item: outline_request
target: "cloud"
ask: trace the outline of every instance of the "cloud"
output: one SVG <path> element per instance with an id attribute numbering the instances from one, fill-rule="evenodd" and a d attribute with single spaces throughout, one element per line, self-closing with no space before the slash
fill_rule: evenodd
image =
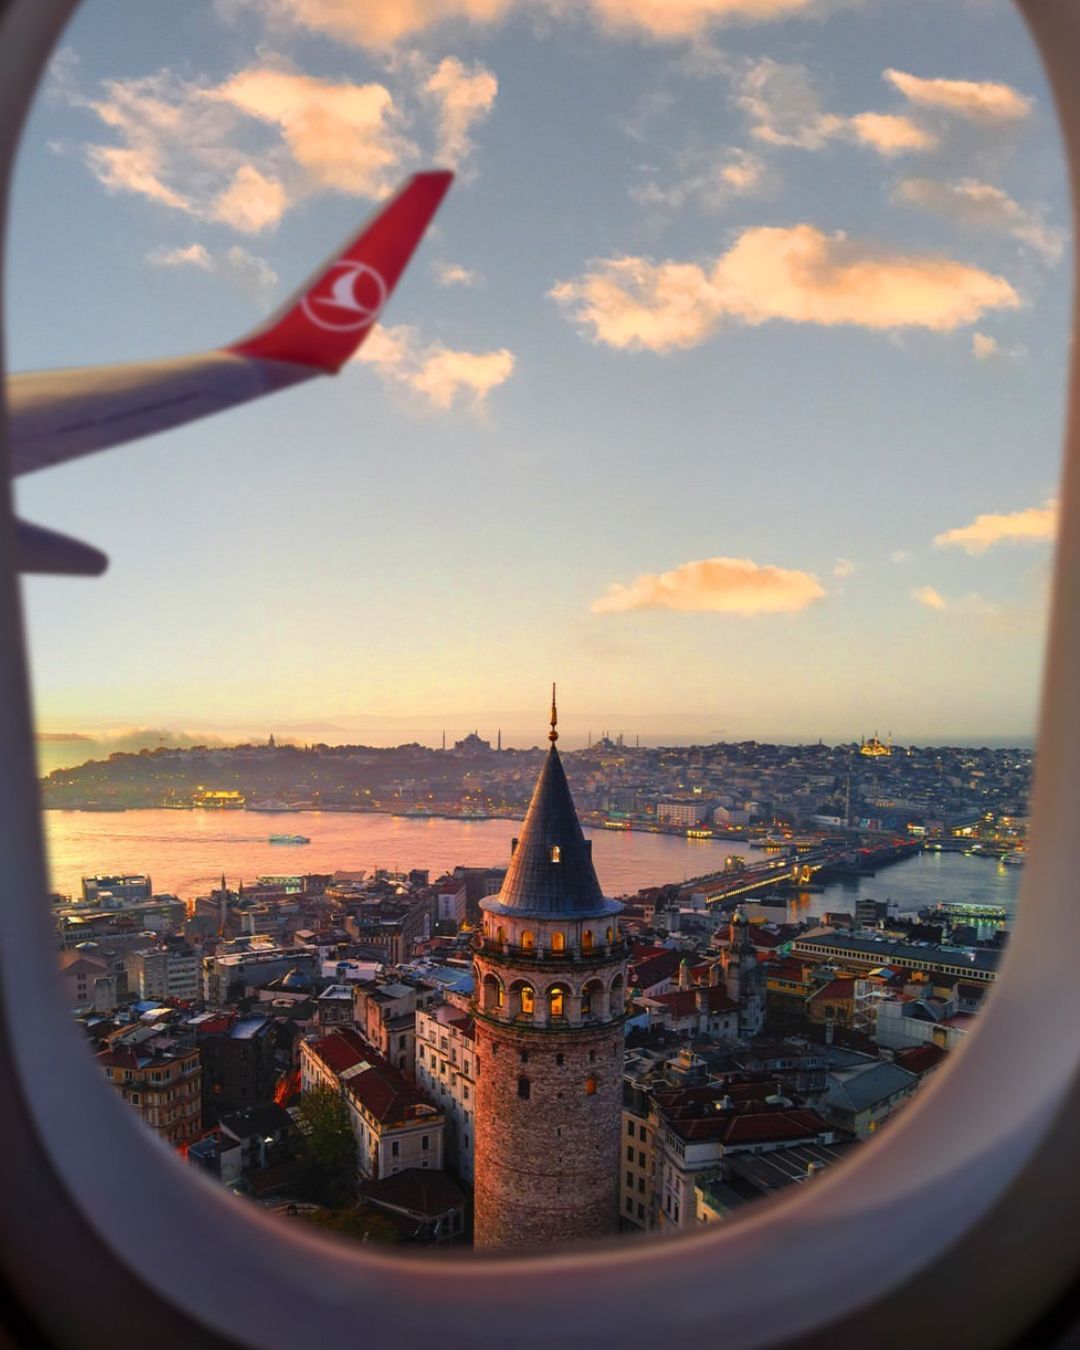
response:
<path id="1" fill-rule="evenodd" d="M 848 559 L 842 558 L 838 558 L 834 564 L 833 569 L 833 576 L 838 579 L 842 580 L 847 578 L 854 574 L 856 570 L 856 566 L 854 562 Z"/>
<path id="2" fill-rule="evenodd" d="M 924 586 L 911 590 L 912 598 L 921 605 L 937 612 L 964 613 L 988 617 L 998 614 L 998 607 L 988 602 L 975 592 L 957 600 L 948 599 L 932 586 Z"/>
<path id="3" fill-rule="evenodd" d="M 1053 540 L 1056 536 L 1058 517 L 1058 503 L 1051 498 L 1043 507 L 1032 507 L 1016 512 L 999 514 L 991 513 L 980 515 L 969 525 L 948 530 L 936 536 L 934 542 L 937 547 L 959 547 L 971 555 L 980 555 L 999 543 L 1037 543 Z"/>
<path id="4" fill-rule="evenodd" d="M 369 49 L 390 49 L 437 27 L 453 24 L 487 28 L 515 12 L 555 20 L 586 14 L 602 32 L 615 36 L 630 36 L 664 42 L 701 39 L 715 26 L 776 22 L 789 18 L 812 18 L 851 0 L 217 0 L 217 4 L 233 14 L 245 7 L 268 12 L 274 18 Z"/>
<path id="5" fill-rule="evenodd" d="M 451 22 L 466 22 L 477 25 L 489 25 L 504 17 L 514 5 L 514 0 L 269 0 L 272 12 L 301 26 L 367 48 L 388 47 L 421 33 L 434 26 Z M 250 0 L 259 6 L 266 5 L 268 0 Z"/>
<path id="6" fill-rule="evenodd" d="M 824 12 L 826 5 L 820 0 L 588 0 L 588 8 L 600 28 L 616 34 L 634 34 L 664 41 L 700 38 L 712 28 L 723 24 L 772 22 L 795 17 L 810 17 Z"/>
<path id="7" fill-rule="evenodd" d="M 721 212 L 734 198 L 769 196 L 775 186 L 775 177 L 760 158 L 743 149 L 730 147 L 708 156 L 699 151 L 683 151 L 676 158 L 676 166 L 681 176 L 667 185 L 651 180 L 631 188 L 630 196 L 641 205 L 678 212 L 691 203 L 707 213 Z"/>
<path id="8" fill-rule="evenodd" d="M 221 269 L 232 284 L 264 308 L 268 306 L 277 288 L 279 280 L 278 275 L 266 259 L 253 254 L 243 246 L 233 245 L 225 251 L 223 264 Z"/>
<path id="9" fill-rule="evenodd" d="M 494 106 L 499 83 L 493 72 L 478 62 L 469 67 L 454 57 L 445 57 L 421 86 L 421 95 L 435 103 L 438 110 L 438 143 L 436 157 L 440 164 L 456 168 L 465 161 L 473 149 L 470 133 L 475 123 L 487 117 Z"/>
<path id="10" fill-rule="evenodd" d="M 322 81 L 275 65 L 268 58 L 217 83 L 181 78 L 166 69 L 145 77 L 103 82 L 100 97 L 88 97 L 78 88 L 75 62 L 60 62 L 51 92 L 70 106 L 92 113 L 117 139 L 116 145 L 92 141 L 79 148 L 82 158 L 107 191 L 133 194 L 199 220 L 224 224 L 243 234 L 273 231 L 291 205 L 318 192 L 331 191 L 377 199 L 385 195 L 406 167 L 418 160 L 419 150 L 405 134 L 406 115 L 385 84 Z"/>
<path id="11" fill-rule="evenodd" d="M 892 192 L 893 201 L 933 213 L 966 227 L 1006 234 L 1035 249 L 1049 262 L 1057 262 L 1062 256 L 1066 237 L 1065 232 L 1046 225 L 1039 213 L 1026 210 L 1000 188 L 969 178 L 950 183 L 924 178 L 912 178 L 901 181 Z"/>
<path id="12" fill-rule="evenodd" d="M 211 256 L 205 246 L 200 243 L 194 243 L 188 246 L 169 248 L 165 246 L 159 246 L 145 254 L 145 260 L 152 265 L 171 268 L 192 266 L 205 270 L 212 270 L 214 265 Z"/>
<path id="13" fill-rule="evenodd" d="M 934 588 L 930 586 L 924 586 L 911 591 L 912 596 L 917 602 L 926 607 L 934 610 L 943 611 L 949 608 L 949 604 L 941 594 Z"/>
<path id="14" fill-rule="evenodd" d="M 262 308 L 267 308 L 278 285 L 279 277 L 267 260 L 238 245 L 229 247 L 220 255 L 212 254 L 202 243 L 194 243 L 188 246 L 171 248 L 160 246 L 145 254 L 145 261 L 152 266 L 171 268 L 191 267 L 218 274 Z"/>
<path id="15" fill-rule="evenodd" d="M 432 264 L 432 270 L 437 284 L 444 287 L 448 287 L 457 285 L 471 287 L 481 283 L 482 277 L 478 272 L 466 268 L 460 265 L 442 261 L 437 261 Z"/>
<path id="16" fill-rule="evenodd" d="M 687 563 L 662 574 L 642 574 L 628 586 L 616 583 L 591 606 L 594 613 L 612 613 L 643 609 L 669 609 L 687 612 L 711 612 L 750 616 L 769 613 L 795 613 L 824 598 L 826 593 L 817 578 L 808 572 L 760 565 L 748 559 L 716 557 Z"/>
<path id="17" fill-rule="evenodd" d="M 597 342 L 622 349 L 659 351 L 697 346 L 713 334 L 725 319 L 755 326 L 773 319 L 826 326 L 851 325 L 879 331 L 915 327 L 944 332 L 973 323 L 989 310 L 1018 308 L 1021 300 L 1006 279 L 942 255 L 912 255 L 859 244 L 840 234 L 828 235 L 804 223 L 789 228 L 757 227 L 742 231 L 730 249 L 708 265 L 667 260 L 658 264 L 640 256 L 596 260 L 578 279 L 556 283 L 550 293 L 571 320 Z"/>
<path id="18" fill-rule="evenodd" d="M 914 151 L 926 151 L 935 148 L 938 143 L 936 136 L 907 117 L 901 115 L 866 112 L 852 117 L 847 121 L 855 140 L 876 150 L 885 157 L 892 157 Z"/>
<path id="19" fill-rule="evenodd" d="M 231 226 L 239 232 L 254 234 L 276 227 L 288 207 L 288 197 L 280 180 L 262 173 L 253 165 L 248 164 L 238 167 L 229 186 L 219 193 L 209 206 L 209 217 Z"/>
<path id="20" fill-rule="evenodd" d="M 430 410 L 447 411 L 459 406 L 478 414 L 484 409 L 489 394 L 509 379 L 515 367 L 515 356 L 506 348 L 479 353 L 449 348 L 437 342 L 423 342 L 415 329 L 407 325 L 375 328 L 360 350 L 356 359 L 372 366 L 384 382 L 407 392 L 416 402 Z"/>
<path id="21" fill-rule="evenodd" d="M 857 143 L 889 158 L 903 154 L 933 150 L 938 144 L 937 136 L 907 116 L 867 111 L 847 117 L 825 111 L 810 71 L 802 65 L 761 58 L 732 67 L 731 103 L 749 119 L 751 136 L 764 144 L 816 152 L 837 141 Z"/>
<path id="22" fill-rule="evenodd" d="M 894 69 L 887 69 L 882 76 L 908 100 L 918 106 L 941 110 L 972 121 L 991 124 L 999 124 L 1022 120 L 1030 114 L 1033 101 L 1007 84 L 993 82 L 919 77 Z"/>
<path id="23" fill-rule="evenodd" d="M 977 332 L 972 335 L 972 354 L 975 359 L 981 361 L 991 359 L 999 354 L 1000 350 L 998 342 L 994 337 Z"/>
<path id="24" fill-rule="evenodd" d="M 266 67 L 254 67 L 241 72 L 207 93 L 207 97 L 228 103 L 242 113 L 278 127 L 292 157 L 316 185 L 344 193 L 379 198 L 392 187 L 402 165 L 416 158 L 419 151 L 401 132 L 402 117 L 389 90 L 382 84 L 335 83 L 292 72 Z"/>

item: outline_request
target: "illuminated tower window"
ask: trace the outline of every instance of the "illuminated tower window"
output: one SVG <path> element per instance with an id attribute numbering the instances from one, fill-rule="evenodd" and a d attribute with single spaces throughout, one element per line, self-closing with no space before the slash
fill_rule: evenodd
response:
<path id="1" fill-rule="evenodd" d="M 559 863 L 561 860 L 561 851 L 560 846 L 556 844 L 551 847 L 550 859 L 554 863 Z"/>

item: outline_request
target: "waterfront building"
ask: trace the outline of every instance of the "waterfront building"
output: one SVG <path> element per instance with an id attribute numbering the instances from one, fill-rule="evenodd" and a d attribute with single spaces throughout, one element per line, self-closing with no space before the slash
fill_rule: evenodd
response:
<path id="1" fill-rule="evenodd" d="M 526 1248 L 612 1233 L 617 1223 L 619 1140 L 627 950 L 615 924 L 621 904 L 603 897 L 557 750 L 556 711 L 553 700 L 549 751 L 542 768 L 500 892 L 481 901 L 482 927 L 476 938 L 474 1008 L 476 1040 L 475 1243 L 480 1248 Z"/>
<path id="2" fill-rule="evenodd" d="M 152 897 L 152 882 L 150 876 L 143 874 L 101 874 L 91 877 L 83 877 L 81 882 L 82 902 L 103 908 L 126 904 L 133 901 L 148 900 Z"/>
<path id="3" fill-rule="evenodd" d="M 887 966 L 938 974 L 954 975 L 967 982 L 989 984 L 996 980 L 1001 950 L 986 948 L 964 948 L 926 943 L 916 943 L 834 932 L 798 938 L 791 944 L 794 956 L 833 964 L 856 973 Z"/>

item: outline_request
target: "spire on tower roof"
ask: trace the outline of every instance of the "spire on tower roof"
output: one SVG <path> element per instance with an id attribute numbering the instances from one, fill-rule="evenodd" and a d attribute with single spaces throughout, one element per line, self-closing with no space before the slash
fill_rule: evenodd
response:
<path id="1" fill-rule="evenodd" d="M 554 745 L 558 738 L 557 725 L 558 718 L 556 698 L 556 685 L 553 681 L 552 688 L 552 699 L 550 721 L 551 729 L 548 736 L 549 741 Z"/>
<path id="2" fill-rule="evenodd" d="M 480 901 L 481 908 L 492 913 L 554 918 L 561 916 L 580 918 L 614 914 L 622 909 L 621 903 L 604 898 L 592 862 L 590 846 L 583 833 L 555 743 L 557 715 L 553 686 L 551 745 L 540 774 L 500 893 Z"/>

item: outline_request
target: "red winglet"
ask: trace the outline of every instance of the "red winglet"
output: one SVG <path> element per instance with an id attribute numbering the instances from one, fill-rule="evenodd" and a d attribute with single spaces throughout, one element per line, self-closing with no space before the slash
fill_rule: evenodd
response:
<path id="1" fill-rule="evenodd" d="M 262 327 L 227 350 L 240 355 L 307 366 L 335 374 L 354 353 L 378 320 L 383 308 L 454 178 L 450 171 L 433 171 L 415 174 L 362 230 L 298 293 Z"/>

